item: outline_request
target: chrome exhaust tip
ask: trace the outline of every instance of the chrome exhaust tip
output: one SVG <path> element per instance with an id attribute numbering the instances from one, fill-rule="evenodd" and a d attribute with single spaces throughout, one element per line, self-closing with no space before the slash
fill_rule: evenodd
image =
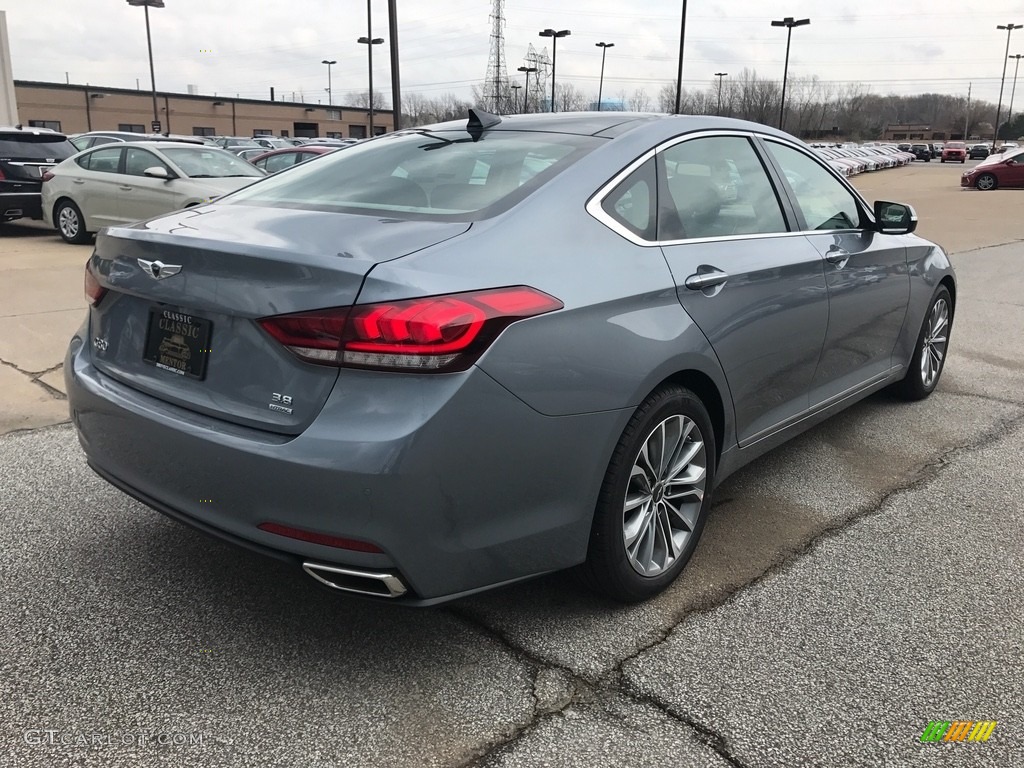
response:
<path id="1" fill-rule="evenodd" d="M 381 572 L 362 571 L 310 562 L 303 562 L 302 567 L 304 571 L 319 582 L 330 588 L 346 592 L 378 597 L 395 598 L 402 596 L 408 591 L 400 578 L 391 573 Z"/>

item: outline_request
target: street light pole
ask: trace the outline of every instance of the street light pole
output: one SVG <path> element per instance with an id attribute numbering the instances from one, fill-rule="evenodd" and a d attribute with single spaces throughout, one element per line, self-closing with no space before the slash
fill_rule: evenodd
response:
<path id="1" fill-rule="evenodd" d="M 718 79 L 718 103 L 717 114 L 721 116 L 722 108 L 722 92 L 723 78 L 729 73 L 721 72 L 716 72 L 715 75 Z"/>
<path id="2" fill-rule="evenodd" d="M 510 86 L 513 93 L 512 104 L 514 110 L 518 102 L 518 98 L 517 91 L 524 87 L 520 85 L 514 84 Z"/>
<path id="3" fill-rule="evenodd" d="M 785 17 L 784 19 L 771 21 L 771 26 L 787 28 L 787 41 L 780 107 L 779 124 L 780 131 L 784 128 L 785 101 L 791 38 L 792 28 L 810 24 L 810 19 L 802 19 L 796 20 L 792 17 Z"/>
<path id="4" fill-rule="evenodd" d="M 529 88 L 529 76 L 531 72 L 538 72 L 538 67 L 531 67 L 521 66 L 517 70 L 525 73 L 525 83 L 522 114 L 527 113 Z"/>
<path id="5" fill-rule="evenodd" d="M 680 38 L 675 105 L 675 114 L 681 113 L 681 102 L 682 80 L 684 53 L 685 34 L 687 9 L 687 0 L 683 0 L 682 4 Z"/>
<path id="6" fill-rule="evenodd" d="M 327 65 L 328 77 L 328 84 L 329 106 L 333 105 L 332 88 L 331 70 L 331 66 L 338 62 L 335 60 L 322 60 L 322 64 Z"/>
<path id="7" fill-rule="evenodd" d="M 1006 123 L 1009 125 L 1012 119 L 1012 109 L 1014 101 L 1016 80 L 1019 68 L 1020 59 L 1024 58 L 1024 54 L 1015 54 L 1008 57 L 1016 60 L 1013 82 L 1009 107 Z"/>
<path id="8" fill-rule="evenodd" d="M 602 109 L 603 81 L 605 68 L 605 59 L 608 47 L 614 47 L 614 43 L 597 42 L 595 45 L 602 48 L 602 58 L 601 71 L 599 83 L 599 92 L 597 104 L 597 111 L 601 111 Z"/>
<path id="9" fill-rule="evenodd" d="M 402 118 L 400 82 L 398 28 L 396 4 L 396 0 L 388 0 L 390 55 L 392 92 L 393 131 L 401 130 Z"/>
<path id="10" fill-rule="evenodd" d="M 137 7 L 144 7 L 149 65 L 151 76 L 151 83 L 153 110 L 153 123 L 160 123 L 157 101 L 157 96 L 155 84 L 155 73 L 152 48 L 149 15 L 148 11 L 149 7 L 160 8 L 165 8 L 164 0 L 126 0 L 130 6 Z"/>
<path id="11" fill-rule="evenodd" d="M 374 45 L 383 44 L 384 40 L 381 38 L 372 38 L 372 0 L 367 0 L 367 14 L 368 36 L 358 38 L 357 42 L 361 44 L 366 44 L 368 49 L 368 71 L 369 91 L 368 95 L 369 115 L 369 137 L 372 138 L 374 134 L 374 115 L 373 62 L 372 50 Z"/>
<path id="12" fill-rule="evenodd" d="M 1003 30 L 1007 30 L 1007 40 L 1003 71 L 997 108 L 996 119 L 993 138 L 993 150 L 997 146 L 1001 111 L 1001 105 L 1004 88 L 1006 72 L 1006 68 L 1009 56 L 1010 37 L 1014 29 L 1021 29 L 1024 25 L 1010 23 L 1006 25 L 997 25 L 997 29 Z"/>
<path id="13" fill-rule="evenodd" d="M 539 32 L 539 36 L 552 38 L 552 68 L 551 101 L 551 112 L 554 114 L 556 105 L 555 101 L 556 67 L 557 43 L 557 39 L 571 35 L 571 30 L 560 30 L 558 31 L 548 28 Z"/>

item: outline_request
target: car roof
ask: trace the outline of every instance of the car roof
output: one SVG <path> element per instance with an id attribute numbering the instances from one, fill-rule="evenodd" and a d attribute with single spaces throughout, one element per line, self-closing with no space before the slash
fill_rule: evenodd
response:
<path id="1" fill-rule="evenodd" d="M 80 133 L 73 136 L 76 138 L 83 137 L 104 136 L 108 137 L 134 139 L 134 137 L 141 137 L 137 141 L 147 141 L 158 142 L 175 141 L 187 143 L 202 143 L 202 137 L 193 137 L 180 135 L 150 134 L 122 131 L 110 131 L 98 130 Z"/>
<path id="2" fill-rule="evenodd" d="M 43 136 L 67 138 L 66 134 L 50 129 L 38 127 L 32 127 L 26 128 L 22 126 L 0 126 L 0 135 L 6 135 L 14 137 L 28 135 L 39 135 Z"/>
<path id="3" fill-rule="evenodd" d="M 679 125 L 677 130 L 673 125 L 673 131 L 680 133 L 704 130 L 735 130 L 760 133 L 793 141 L 793 136 L 768 125 L 726 117 L 693 115 L 677 115 L 661 113 L 617 112 L 599 112 L 547 113 L 503 116 L 501 122 L 484 130 L 488 132 L 515 131 L 528 131 L 590 135 L 612 138 L 642 127 L 671 122 Z M 463 119 L 410 129 L 433 131 L 458 130 L 464 132 L 467 128 L 467 120 Z"/>
<path id="4" fill-rule="evenodd" d="M 167 140 L 158 141 L 146 140 L 147 141 L 129 142 L 134 147 L 141 147 L 155 149 L 182 148 L 197 148 L 206 150 L 221 149 L 218 147 L 190 142 Z M 90 148 L 86 151 L 91 151 L 99 149 L 111 149 L 111 144 L 105 144 Z"/>
<path id="5" fill-rule="evenodd" d="M 263 158 L 281 154 L 294 153 L 311 153 L 324 154 L 330 151 L 339 149 L 342 147 L 332 145 L 324 146 L 314 144 L 286 147 L 263 151 L 258 157 L 254 158 L 258 160 Z"/>

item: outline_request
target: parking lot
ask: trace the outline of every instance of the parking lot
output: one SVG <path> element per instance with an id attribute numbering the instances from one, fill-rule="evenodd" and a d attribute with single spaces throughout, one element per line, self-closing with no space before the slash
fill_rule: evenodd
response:
<path id="1" fill-rule="evenodd" d="M 756 462 L 723 483 L 695 559 L 666 594 L 630 608 L 597 600 L 563 573 L 434 609 L 410 610 L 328 594 L 285 565 L 228 547 L 163 518 L 103 483 L 86 466 L 67 417 L 60 366 L 68 339 L 83 317 L 82 271 L 89 247 L 67 245 L 37 223 L 8 225 L 0 236 L 0 277 L 6 289 L 0 316 L 0 440 L 3 571 L 0 765 L 25 766 L 619 766 L 1011 766 L 1024 764 L 1024 601 L 1022 493 L 1024 489 L 1024 225 L 1021 192 L 960 190 L 961 165 L 919 164 L 855 178 L 866 197 L 911 203 L 920 215 L 919 233 L 951 251 L 960 283 L 950 361 L 934 397 L 911 406 L 879 393 Z M 933 720 L 996 720 L 998 725 L 987 743 L 922 744 L 921 732 Z"/>

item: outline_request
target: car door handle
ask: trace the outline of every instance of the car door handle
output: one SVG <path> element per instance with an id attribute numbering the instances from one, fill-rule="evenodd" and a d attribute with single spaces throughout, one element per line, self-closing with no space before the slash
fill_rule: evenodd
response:
<path id="1" fill-rule="evenodd" d="M 84 184 L 86 180 L 82 179 L 77 179 L 77 178 L 72 180 L 74 184 Z"/>
<path id="2" fill-rule="evenodd" d="M 119 189 L 123 191 L 132 191 L 133 187 L 131 186 L 123 185 L 119 185 Z"/>
<path id="3" fill-rule="evenodd" d="M 685 287 L 692 290 L 701 290 L 725 283 L 730 278 L 728 274 L 716 269 L 711 271 L 693 274 L 687 277 L 684 282 Z"/>
<path id="4" fill-rule="evenodd" d="M 849 259 L 851 255 L 848 251 L 840 247 L 833 246 L 825 253 L 825 259 L 831 263 L 835 264 L 839 264 Z"/>

